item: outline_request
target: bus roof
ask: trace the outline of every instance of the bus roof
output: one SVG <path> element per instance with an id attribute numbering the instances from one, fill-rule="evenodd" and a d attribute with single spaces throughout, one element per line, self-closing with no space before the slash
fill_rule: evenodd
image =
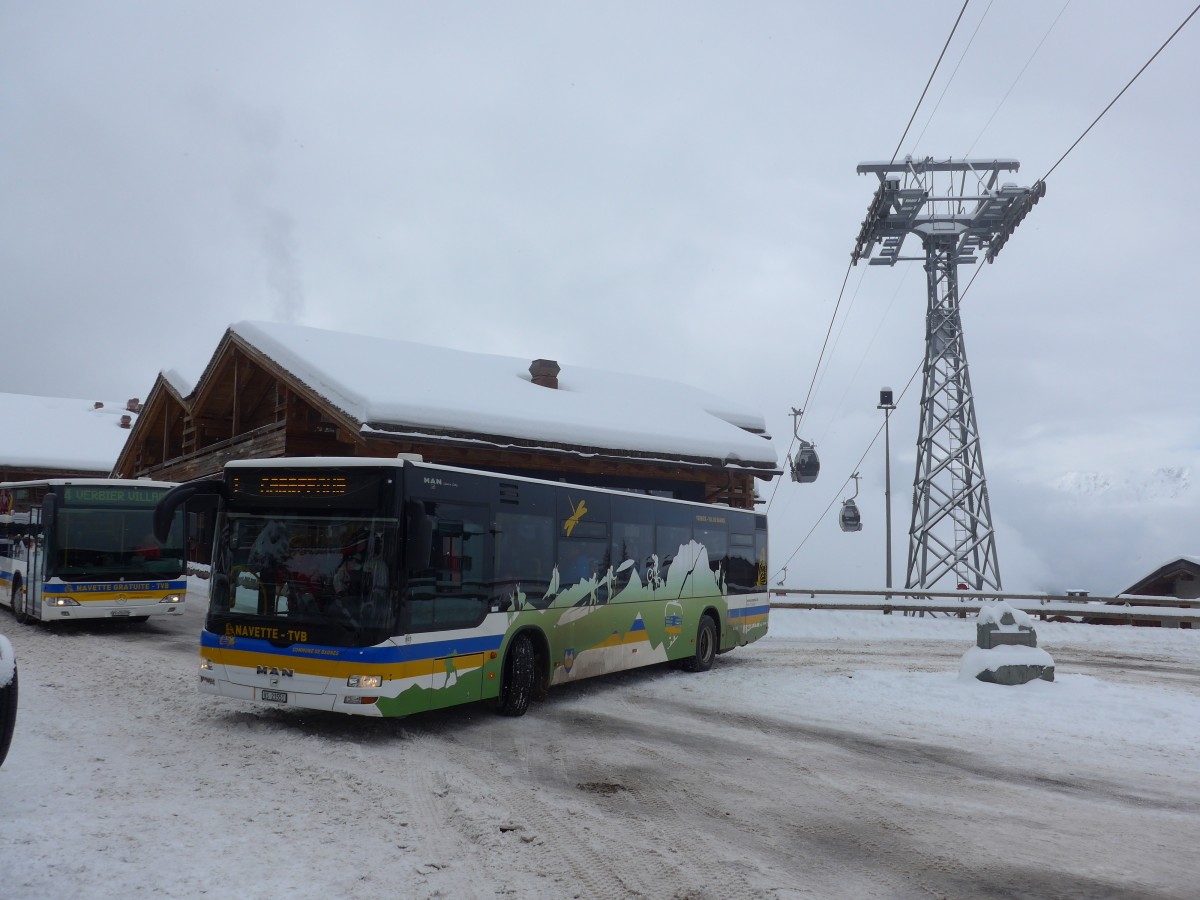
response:
<path id="1" fill-rule="evenodd" d="M 87 486 L 106 486 L 160 488 L 171 488 L 176 486 L 176 482 L 165 482 L 146 479 L 77 478 L 69 478 L 61 478 L 39 479 L 15 482 L 0 482 L 0 490 L 9 490 L 28 487 Z"/>

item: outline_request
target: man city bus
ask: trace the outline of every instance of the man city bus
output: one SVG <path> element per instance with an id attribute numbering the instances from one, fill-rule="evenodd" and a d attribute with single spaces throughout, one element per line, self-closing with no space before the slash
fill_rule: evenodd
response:
<path id="1" fill-rule="evenodd" d="M 503 714 L 519 715 L 551 685 L 650 664 L 673 662 L 692 670 L 708 670 L 716 655 L 764 636 L 768 617 L 766 517 L 753 512 L 634 493 L 449 467 L 407 459 L 288 458 L 229 462 L 220 478 L 179 485 L 159 503 L 157 525 L 164 534 L 183 503 L 200 494 L 218 495 L 208 614 L 201 638 L 200 690 L 256 702 L 379 716 L 395 716 L 480 700 L 492 700 Z"/>
<path id="2" fill-rule="evenodd" d="M 153 616 L 181 614 L 186 594 L 183 522 L 180 514 L 166 521 L 162 539 L 154 536 L 154 507 L 175 484 L 145 480 L 77 478 L 0 483 L 0 602 L 8 602 L 18 622 L 26 623 L 113 617 L 141 623 Z"/>

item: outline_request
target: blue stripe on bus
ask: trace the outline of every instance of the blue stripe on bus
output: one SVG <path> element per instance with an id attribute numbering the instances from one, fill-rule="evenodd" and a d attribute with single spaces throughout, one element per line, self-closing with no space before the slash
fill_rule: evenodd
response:
<path id="1" fill-rule="evenodd" d="M 96 592 L 134 592 L 164 590 L 173 591 L 185 591 L 187 586 L 186 580 L 155 580 L 151 581 L 127 582 L 83 582 L 51 583 L 43 585 L 43 593 L 50 594 Z"/>
<path id="2" fill-rule="evenodd" d="M 499 649 L 503 636 L 499 635 L 445 640 L 405 646 L 382 646 L 358 648 L 340 648 L 323 645 L 299 644 L 284 648 L 273 645 L 270 641 L 257 638 L 225 636 L 204 630 L 201 635 L 201 646 L 219 649 L 235 649 L 251 652 L 261 652 L 307 659 L 318 659 L 330 661 L 351 661 L 369 664 L 386 664 L 486 652 Z"/>
<path id="3" fill-rule="evenodd" d="M 730 609 L 728 614 L 730 619 L 744 618 L 767 615 L 770 609 L 769 604 L 753 607 L 749 607 L 742 609 Z"/>

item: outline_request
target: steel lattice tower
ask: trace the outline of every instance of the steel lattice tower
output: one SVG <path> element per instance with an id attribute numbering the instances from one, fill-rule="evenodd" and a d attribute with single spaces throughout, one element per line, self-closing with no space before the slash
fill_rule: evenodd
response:
<path id="1" fill-rule="evenodd" d="M 892 265 L 901 260 L 923 260 L 927 276 L 926 343 L 906 588 L 931 588 L 947 576 L 973 590 L 1002 589 L 993 527 L 959 309 L 958 265 L 975 263 L 981 250 L 990 264 L 1023 218 L 1045 192 L 1043 181 L 1025 189 L 1007 183 L 997 189 L 1000 173 L 1019 169 L 1016 160 L 914 160 L 910 157 L 894 163 L 862 163 L 857 173 L 878 175 L 880 182 L 858 236 L 852 259 L 854 265 L 877 250 L 870 265 Z M 899 255 L 908 234 L 919 235 L 925 255 L 906 257 Z"/>

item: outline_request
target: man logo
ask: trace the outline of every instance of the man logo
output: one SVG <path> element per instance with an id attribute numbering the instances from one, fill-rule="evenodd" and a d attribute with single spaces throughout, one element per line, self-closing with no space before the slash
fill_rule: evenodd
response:
<path id="1" fill-rule="evenodd" d="M 294 677 L 294 670 L 286 668 L 269 667 L 260 665 L 256 667 L 256 674 L 263 675 L 267 675 L 279 677 Z"/>
<path id="2" fill-rule="evenodd" d="M 573 648 L 567 648 L 564 652 L 564 667 L 567 673 L 569 674 L 573 665 L 575 656 L 575 652 Z"/>

